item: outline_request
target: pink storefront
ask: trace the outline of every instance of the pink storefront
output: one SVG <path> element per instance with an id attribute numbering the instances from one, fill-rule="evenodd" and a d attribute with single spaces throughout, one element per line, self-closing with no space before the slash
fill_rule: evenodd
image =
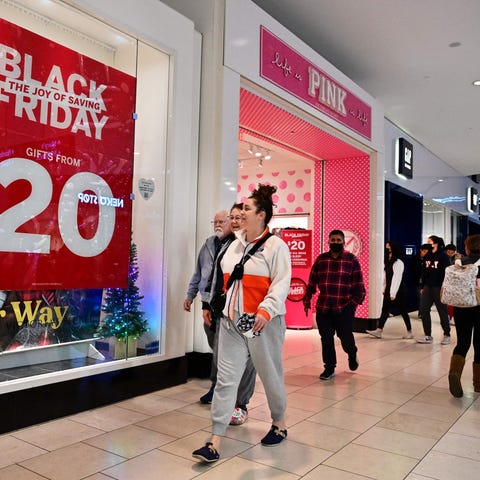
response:
<path id="1" fill-rule="evenodd" d="M 225 57 L 225 65 L 239 73 L 238 114 L 238 166 L 237 201 L 243 201 L 260 182 L 277 185 L 276 206 L 271 227 L 288 243 L 292 255 L 293 275 L 286 316 L 287 327 L 301 329 L 314 327 L 314 315 L 305 316 L 301 302 L 312 263 L 325 248 L 331 229 L 340 229 L 345 232 L 347 248 L 358 256 L 364 275 L 368 297 L 357 310 L 357 329 L 363 330 L 379 312 L 381 266 L 375 253 L 381 250 L 383 238 L 374 232 L 383 232 L 383 212 L 378 212 L 377 202 L 383 162 L 383 138 L 381 128 L 383 113 L 377 102 L 317 54 L 259 9 L 246 0 L 227 1 Z"/>

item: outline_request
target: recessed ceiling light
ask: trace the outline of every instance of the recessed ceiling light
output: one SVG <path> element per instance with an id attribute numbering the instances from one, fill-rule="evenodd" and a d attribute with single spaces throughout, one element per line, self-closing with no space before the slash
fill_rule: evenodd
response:
<path id="1" fill-rule="evenodd" d="M 475 86 L 480 86 L 480 80 L 476 80 L 471 83 Z"/>

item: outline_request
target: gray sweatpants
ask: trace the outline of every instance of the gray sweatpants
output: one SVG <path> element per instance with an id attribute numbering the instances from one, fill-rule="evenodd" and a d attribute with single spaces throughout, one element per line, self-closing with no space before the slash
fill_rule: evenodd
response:
<path id="1" fill-rule="evenodd" d="M 265 391 L 273 422 L 282 420 L 285 416 L 286 404 L 286 394 L 284 382 L 282 355 L 283 344 L 286 330 L 284 316 L 273 317 L 261 335 L 253 338 L 246 338 L 236 327 L 237 318 L 233 321 L 223 318 L 220 323 L 217 365 L 218 369 L 216 385 L 211 408 L 212 424 L 212 434 L 224 436 L 234 408 L 237 395 L 237 389 L 249 357 L 251 357 L 254 366 L 264 386 Z"/>

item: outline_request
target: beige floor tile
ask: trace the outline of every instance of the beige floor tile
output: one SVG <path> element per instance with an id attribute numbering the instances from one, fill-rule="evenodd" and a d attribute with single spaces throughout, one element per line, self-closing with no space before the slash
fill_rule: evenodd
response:
<path id="1" fill-rule="evenodd" d="M 317 466 L 324 460 L 330 456 L 331 452 L 303 444 L 297 443 L 288 439 L 274 448 L 257 445 L 240 454 L 241 457 L 250 460 L 298 475 L 304 475 Z"/>
<path id="2" fill-rule="evenodd" d="M 473 437 L 480 438 L 480 419 L 473 418 L 469 417 L 468 412 L 463 416 L 454 424 L 450 430 L 450 433 L 454 433 Z"/>
<path id="3" fill-rule="evenodd" d="M 117 404 L 117 406 L 135 411 L 147 415 L 157 415 L 180 408 L 188 404 L 190 402 L 185 402 L 178 400 L 153 394 L 149 394 L 130 399 Z"/>
<path id="4" fill-rule="evenodd" d="M 462 457 L 471 459 L 480 462 L 480 438 L 452 433 L 447 433 L 435 446 L 433 450 L 436 452 L 441 452 Z"/>
<path id="5" fill-rule="evenodd" d="M 127 409 L 119 407 L 116 405 L 112 405 L 92 410 L 87 411 L 69 417 L 69 419 L 88 426 L 99 428 L 105 431 L 111 431 L 140 421 L 149 417 L 147 415 Z"/>
<path id="6" fill-rule="evenodd" d="M 226 479 L 235 480 L 296 480 L 300 477 L 296 475 L 248 460 L 243 458 L 235 457 L 213 468 L 210 466 L 202 466 L 203 474 L 198 477 L 199 480 L 224 480 Z"/>
<path id="7" fill-rule="evenodd" d="M 396 411 L 377 424 L 377 426 L 389 429 L 396 430 L 438 440 L 447 432 L 452 423 L 424 417 L 417 415 L 406 414 Z"/>
<path id="8" fill-rule="evenodd" d="M 357 412 L 353 414 L 352 412 L 338 408 L 328 408 L 309 418 L 309 421 L 348 430 L 359 433 L 363 433 L 377 423 L 383 418 L 372 415 L 359 413 Z"/>
<path id="9" fill-rule="evenodd" d="M 121 457 L 113 454 L 82 443 L 71 445 L 20 463 L 20 465 L 49 479 L 54 480 L 78 480 L 101 471 L 114 465 L 126 461 Z"/>
<path id="10" fill-rule="evenodd" d="M 313 384 L 319 381 L 318 375 L 310 374 L 300 374 L 296 373 L 286 372 L 284 376 L 284 380 L 285 384 L 302 387 Z"/>
<path id="11" fill-rule="evenodd" d="M 192 460 L 192 461 L 157 450 L 152 451 L 129 460 L 110 468 L 104 469 L 103 473 L 110 477 L 120 480 L 188 480 L 197 476 L 203 470 Z"/>
<path id="12" fill-rule="evenodd" d="M 438 480 L 448 480 L 471 479 L 477 478 L 480 470 L 480 463 L 474 460 L 463 458 L 456 456 L 434 451 L 427 455 L 417 467 L 413 471 L 413 473 Z"/>
<path id="13" fill-rule="evenodd" d="M 294 406 L 300 409 L 309 411 L 316 412 L 320 411 L 330 406 L 335 403 L 335 400 L 326 398 L 324 397 L 308 395 L 301 393 L 298 391 L 288 395 L 287 398 L 288 405 Z"/>
<path id="14" fill-rule="evenodd" d="M 353 443 L 413 458 L 420 459 L 426 455 L 435 443 L 434 439 L 411 434 L 394 430 L 378 427 L 374 427 L 369 430 L 354 440 Z"/>
<path id="15" fill-rule="evenodd" d="M 45 480 L 45 477 L 41 476 L 22 467 L 18 465 L 13 465 L 0 469 L 0 480 Z"/>
<path id="16" fill-rule="evenodd" d="M 175 410 L 175 411 L 180 412 L 191 415 L 194 415 L 206 419 L 211 419 L 211 409 L 210 405 L 205 405 L 198 403 L 191 403 Z"/>
<path id="17" fill-rule="evenodd" d="M 98 448 L 105 450 L 125 458 L 130 458 L 134 457 L 170 442 L 174 441 L 176 438 L 144 428 L 133 425 L 128 426 L 87 440 L 83 442 Z"/>
<path id="18" fill-rule="evenodd" d="M 318 396 L 337 401 L 340 401 L 344 399 L 349 397 L 352 393 L 352 389 L 338 381 L 340 376 L 336 376 L 331 380 L 323 381 L 319 380 L 314 384 L 307 387 L 301 389 L 300 393 L 309 395 Z"/>
<path id="19" fill-rule="evenodd" d="M 396 410 L 398 406 L 391 403 L 372 400 L 355 396 L 351 396 L 336 403 L 334 407 L 353 412 L 361 413 L 384 417 Z"/>
<path id="20" fill-rule="evenodd" d="M 156 416 L 152 417 L 137 424 L 139 426 L 159 432 L 172 437 L 179 438 L 185 436 L 207 427 L 212 424 L 210 419 L 200 417 L 176 411 L 172 411 Z"/>
<path id="21" fill-rule="evenodd" d="M 329 480 L 366 480 L 366 477 L 362 475 L 358 475 L 341 469 L 334 468 L 324 465 L 320 465 L 311 471 L 306 475 L 302 477 L 302 480 L 318 480 L 322 479 Z M 424 478 L 423 480 L 428 480 Z"/>
<path id="22" fill-rule="evenodd" d="M 459 409 L 452 406 L 441 406 L 423 402 L 419 402 L 412 400 L 398 408 L 398 412 L 401 414 L 410 414 L 441 421 L 453 422 L 458 419 L 463 412 L 463 409 Z"/>
<path id="23" fill-rule="evenodd" d="M 414 401 L 426 403 L 430 403 L 434 405 L 445 406 L 449 408 L 454 409 L 460 412 L 468 408 L 473 402 L 473 396 L 468 397 L 464 396 L 460 398 L 455 398 L 449 394 L 442 388 L 432 386 L 427 388 L 415 396 Z"/>
<path id="24" fill-rule="evenodd" d="M 2 468 L 11 465 L 47 452 L 47 450 L 38 447 L 9 435 L 0 436 L 0 468 Z"/>
<path id="25" fill-rule="evenodd" d="M 381 480 L 403 480 L 408 473 L 414 468 L 418 461 L 415 459 L 371 448 L 353 444 L 350 444 L 332 456 L 324 462 L 325 465 L 359 474 L 371 478 Z"/>
<path id="26" fill-rule="evenodd" d="M 379 386 L 378 384 L 374 384 L 356 393 L 355 397 L 390 403 L 396 405 L 401 405 L 414 397 L 415 393 L 404 392 L 392 390 L 386 390 L 385 387 Z"/>
<path id="27" fill-rule="evenodd" d="M 289 439 L 301 443 L 333 452 L 336 452 L 349 443 L 359 435 L 356 432 L 316 423 L 308 421 L 304 421 L 296 425 L 288 430 Z"/>
<path id="28" fill-rule="evenodd" d="M 70 445 L 95 436 L 104 433 L 102 430 L 75 422 L 68 419 L 62 419 L 38 425 L 11 433 L 15 437 L 37 446 L 46 450 L 52 451 L 65 446 Z"/>

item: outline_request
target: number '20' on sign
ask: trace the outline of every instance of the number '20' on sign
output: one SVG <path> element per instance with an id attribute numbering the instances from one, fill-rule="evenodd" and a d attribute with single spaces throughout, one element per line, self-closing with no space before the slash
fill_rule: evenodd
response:
<path id="1" fill-rule="evenodd" d="M 68 249 L 73 253 L 81 257 L 93 257 L 102 253 L 108 246 L 113 237 L 116 215 L 114 207 L 123 206 L 123 201 L 113 198 L 112 190 L 104 179 L 98 175 L 90 172 L 80 172 L 67 179 L 60 193 L 58 204 L 58 225 L 61 238 Z M 52 178 L 46 168 L 34 161 L 23 158 L 11 158 L 0 162 L 0 184 L 5 188 L 18 180 L 27 180 L 31 186 L 31 193 L 26 199 L 11 206 L 0 214 L 0 251 L 4 252 L 49 254 L 51 250 L 51 239 L 49 234 L 17 232 L 19 227 L 39 215 L 51 205 L 53 190 Z M 92 203 L 98 205 L 98 225 L 94 236 L 88 239 L 84 238 L 80 232 L 78 224 L 78 211 L 79 203 Z"/>

